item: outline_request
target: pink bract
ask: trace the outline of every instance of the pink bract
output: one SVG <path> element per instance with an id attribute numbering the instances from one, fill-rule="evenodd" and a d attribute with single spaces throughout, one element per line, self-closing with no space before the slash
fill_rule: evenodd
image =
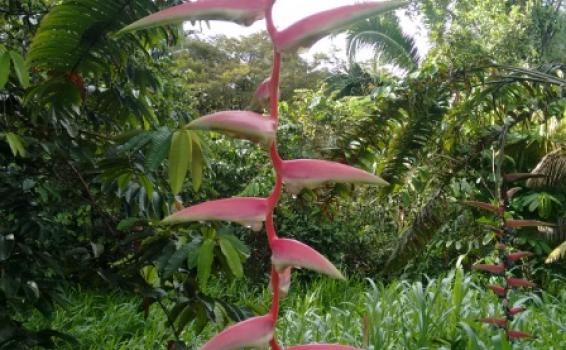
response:
<path id="1" fill-rule="evenodd" d="M 358 21 L 401 6 L 407 3 L 404 1 L 384 1 L 382 2 L 369 2 L 340 7 L 325 11 L 309 16 L 293 24 L 287 28 L 277 33 L 274 38 L 274 43 L 278 52 L 293 50 L 300 48 L 307 48 L 320 39 L 338 29 L 343 28 Z"/>
<path id="2" fill-rule="evenodd" d="M 190 129 L 209 130 L 215 131 L 232 136 L 253 141 L 269 146 L 275 138 L 276 126 L 275 122 L 271 119 L 260 114 L 248 111 L 223 111 L 201 117 L 193 121 L 186 126 Z"/>
<path id="3" fill-rule="evenodd" d="M 278 272 L 282 272 L 289 267 L 305 268 L 328 275 L 334 278 L 340 279 L 344 279 L 343 276 L 329 260 L 312 248 L 305 244 L 295 240 L 285 239 L 277 239 L 272 244 L 272 262 Z"/>
<path id="4" fill-rule="evenodd" d="M 289 192 L 296 193 L 300 192 L 304 188 L 312 189 L 329 182 L 342 183 L 359 183 L 385 186 L 389 184 L 379 177 L 362 170 L 346 165 L 339 163 L 322 160 L 310 159 L 300 159 L 284 161 L 282 168 L 283 181 L 286 185 Z"/>
<path id="5" fill-rule="evenodd" d="M 498 264 L 494 265 L 490 264 L 477 264 L 472 267 L 472 268 L 476 270 L 479 270 L 488 272 L 496 274 L 500 274 L 504 272 L 505 270 L 505 265 L 503 264 Z"/>
<path id="6" fill-rule="evenodd" d="M 268 0 L 201 0 L 194 2 L 186 2 L 179 5 L 173 6 L 145 17 L 123 28 L 121 32 L 131 31 L 178 23 L 185 21 L 216 20 L 232 21 L 247 26 L 264 17 L 264 13 Z"/>
<path id="7" fill-rule="evenodd" d="M 251 318 L 229 327 L 208 341 L 200 350 L 234 350 L 244 348 L 260 348 L 267 347 L 269 341 L 273 338 L 274 328 L 274 320 L 272 316 L 268 315 Z"/>
<path id="8" fill-rule="evenodd" d="M 186 208 L 167 217 L 161 222 L 164 224 L 178 224 L 197 221 L 221 221 L 236 222 L 254 229 L 255 230 L 261 229 L 261 223 L 265 221 L 268 205 L 267 200 L 263 198 L 247 197 L 234 197 L 232 198 L 209 201 Z"/>

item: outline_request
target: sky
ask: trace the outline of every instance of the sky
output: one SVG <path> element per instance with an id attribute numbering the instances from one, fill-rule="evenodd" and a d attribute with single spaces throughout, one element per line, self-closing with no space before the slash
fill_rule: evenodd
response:
<path id="1" fill-rule="evenodd" d="M 278 29 L 283 29 L 295 22 L 311 14 L 336 7 L 363 2 L 359 0 L 280 0 L 276 2 L 274 9 L 274 21 Z M 209 35 L 216 35 L 221 34 L 229 36 L 240 36 L 260 31 L 265 29 L 265 23 L 263 20 L 255 23 L 249 27 L 242 26 L 228 22 L 210 21 L 210 29 L 205 25 L 193 27 L 189 24 L 185 24 L 185 29 L 203 29 L 204 34 Z M 302 52 L 302 56 L 308 59 L 318 52 L 329 53 L 332 49 L 338 58 L 346 59 L 345 50 L 346 48 L 344 35 L 339 35 L 333 38 L 327 37 L 321 40 L 308 51 Z M 403 30 L 408 34 L 416 34 L 419 38 L 422 31 L 422 25 L 402 15 L 402 11 L 398 12 Z M 422 36 L 419 41 L 419 52 L 427 51 L 428 45 L 426 39 Z M 365 60 L 371 57 L 371 50 L 363 50 L 356 59 Z"/>

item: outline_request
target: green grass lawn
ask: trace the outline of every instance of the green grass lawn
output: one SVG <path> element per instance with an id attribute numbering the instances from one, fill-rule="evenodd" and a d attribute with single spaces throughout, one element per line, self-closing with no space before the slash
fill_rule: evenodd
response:
<path id="1" fill-rule="evenodd" d="M 283 344 L 297 344 L 315 342 L 335 342 L 373 349 L 557 349 L 566 349 L 566 288 L 566 280 L 555 280 L 557 296 L 538 291 L 514 293 L 514 304 L 524 304 L 529 309 L 514 320 L 513 327 L 535 334 L 537 339 L 507 344 L 496 329 L 476 321 L 499 311 L 497 299 L 467 275 L 456 273 L 445 278 L 420 282 L 395 282 L 385 286 L 368 281 L 341 282 L 321 279 L 306 285 L 294 285 L 291 294 L 282 304 L 281 322 L 278 326 L 278 334 Z M 92 291 L 74 290 L 69 293 L 70 304 L 65 308 L 58 309 L 53 320 L 47 321 L 36 315 L 29 325 L 35 327 L 49 326 L 72 335 L 81 343 L 80 349 L 164 349 L 167 340 L 172 339 L 172 333 L 167 329 L 165 318 L 158 306 L 153 305 L 149 318 L 145 321 L 140 308 L 140 300 L 125 294 L 108 294 Z M 234 283 L 228 286 L 218 286 L 211 291 L 216 294 L 221 290 L 231 295 L 239 295 L 242 305 L 254 305 L 260 309 L 269 307 L 269 291 L 248 290 L 243 283 Z M 218 330 L 211 324 L 198 337 L 189 326 L 182 334 L 183 339 L 191 348 L 196 348 Z M 73 346 L 61 344 L 60 349 L 77 349 Z M 370 344 L 364 345 L 364 337 Z"/>

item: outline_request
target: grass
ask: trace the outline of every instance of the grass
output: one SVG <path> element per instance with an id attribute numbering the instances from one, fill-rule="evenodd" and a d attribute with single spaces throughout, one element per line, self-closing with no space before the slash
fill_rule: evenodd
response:
<path id="1" fill-rule="evenodd" d="M 467 275 L 457 270 L 444 278 L 419 282 L 394 282 L 386 286 L 368 281 L 351 281 L 347 283 L 321 279 L 306 285 L 294 285 L 291 294 L 283 303 L 278 335 L 283 344 L 298 344 L 316 342 L 337 342 L 374 350 L 385 349 L 566 349 L 566 288 L 555 288 L 560 292 L 554 296 L 538 291 L 516 294 L 514 304 L 523 304 L 529 308 L 513 322 L 513 326 L 536 335 L 536 339 L 508 344 L 496 329 L 479 323 L 477 319 L 494 314 L 499 308 L 497 299 Z M 123 294 L 103 294 L 90 291 L 75 290 L 70 293 L 70 306 L 57 311 L 53 320 L 47 321 L 37 316 L 30 321 L 33 327 L 49 326 L 75 336 L 81 344 L 80 349 L 164 349 L 167 341 L 172 337 L 163 315 L 157 307 L 153 307 L 149 318 L 145 321 L 140 310 L 140 301 Z M 261 310 L 269 307 L 269 291 L 248 290 L 245 285 L 235 283 L 228 286 L 218 286 L 211 292 L 238 296 L 242 304 L 247 304 Z M 196 348 L 219 330 L 213 324 L 197 337 L 189 326 L 181 335 L 191 349 Z M 555 282 L 564 287 L 566 283 L 563 279 Z"/>

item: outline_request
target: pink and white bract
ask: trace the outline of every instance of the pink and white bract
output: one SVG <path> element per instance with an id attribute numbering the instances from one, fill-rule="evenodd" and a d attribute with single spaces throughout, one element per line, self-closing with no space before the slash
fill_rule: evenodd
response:
<path id="1" fill-rule="evenodd" d="M 299 159 L 297 160 L 289 160 L 283 162 L 282 170 L 283 180 L 289 192 L 294 193 L 300 192 L 303 188 L 312 189 L 329 182 L 342 183 L 359 183 L 385 186 L 389 184 L 379 177 L 362 170 L 346 165 L 339 163 L 322 160 L 310 159 Z"/>
<path id="2" fill-rule="evenodd" d="M 251 318 L 229 327 L 208 341 L 200 350 L 234 350 L 244 348 L 265 348 L 273 337 L 274 331 L 274 319 L 269 313 L 268 315 Z"/>
<path id="3" fill-rule="evenodd" d="M 186 126 L 190 129 L 210 130 L 245 139 L 260 143 L 266 146 L 268 146 L 274 141 L 276 126 L 274 121 L 257 113 L 246 111 L 223 111 L 201 117 L 193 121 Z"/>
<path id="4" fill-rule="evenodd" d="M 164 224 L 178 224 L 199 221 L 222 221 L 235 222 L 251 228 L 255 230 L 260 230 L 265 219 L 268 208 L 267 200 L 263 198 L 247 197 L 232 197 L 234 198 L 223 199 L 206 202 L 189 207 L 179 211 L 165 218 L 162 222 Z"/>
<path id="5" fill-rule="evenodd" d="M 248 26 L 263 18 L 265 10 L 268 0 L 200 0 L 193 2 L 188 1 L 182 4 L 168 8 L 143 18 L 129 25 L 120 31 L 124 32 L 144 29 L 171 24 L 180 23 L 184 21 L 196 21 L 221 20 L 234 22 Z"/>
<path id="6" fill-rule="evenodd" d="M 335 8 L 330 10 L 321 12 L 307 17 L 293 24 L 287 28 L 277 33 L 274 39 L 275 48 L 280 52 L 309 47 L 322 38 L 330 34 L 336 30 L 343 28 L 358 21 L 401 6 L 407 3 L 404 1 L 384 1 L 380 2 L 369 2 Z"/>
<path id="7" fill-rule="evenodd" d="M 344 279 L 343 275 L 337 270 L 335 266 L 322 255 L 312 248 L 305 244 L 295 240 L 285 239 L 278 239 L 272 243 L 272 263 L 279 272 L 282 272 L 289 267 L 305 268 L 325 274 L 338 279 Z"/>

